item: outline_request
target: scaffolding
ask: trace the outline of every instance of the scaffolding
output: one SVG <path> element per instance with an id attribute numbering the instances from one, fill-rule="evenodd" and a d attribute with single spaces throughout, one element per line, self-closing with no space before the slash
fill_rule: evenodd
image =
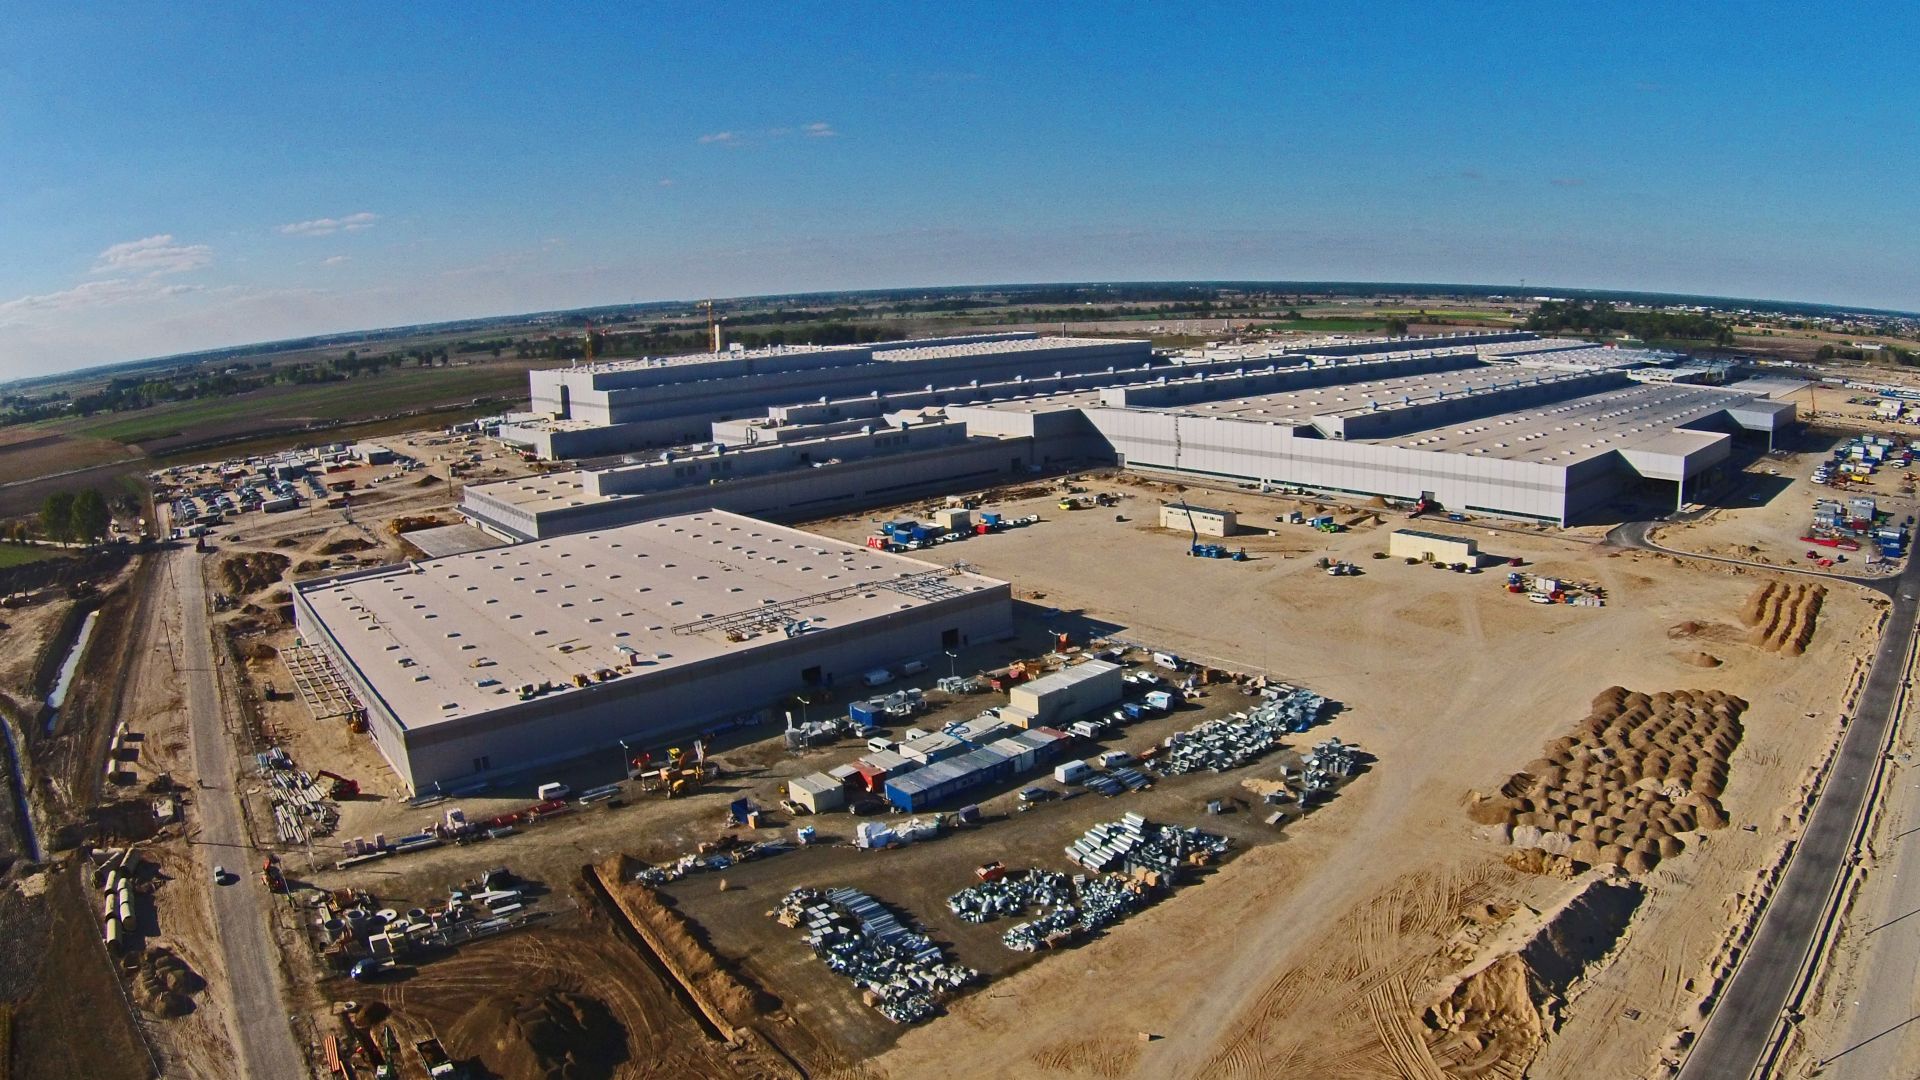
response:
<path id="1" fill-rule="evenodd" d="M 769 602 L 756 607 L 701 619 L 672 626 L 672 632 L 686 637 L 719 631 L 730 640 L 739 640 L 774 631 L 788 631 L 804 621 L 803 611 L 852 597 L 884 590 L 928 602 L 952 599 L 966 594 L 951 579 L 971 569 L 964 562 L 952 566 L 885 579 L 857 583 L 782 601 Z"/>
<path id="2" fill-rule="evenodd" d="M 298 692 L 318 722 L 338 717 L 364 716 L 364 708 L 325 652 L 301 641 L 279 651 Z"/>

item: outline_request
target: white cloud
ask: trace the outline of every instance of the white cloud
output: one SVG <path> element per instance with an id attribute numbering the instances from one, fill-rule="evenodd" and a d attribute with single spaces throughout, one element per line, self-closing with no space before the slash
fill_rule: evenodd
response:
<path id="1" fill-rule="evenodd" d="M 836 138 L 840 133 L 828 122 L 812 122 L 799 127 L 783 126 L 749 130 L 731 129 L 699 135 L 697 143 L 708 145 L 740 146 L 755 142 L 780 140 L 800 135 L 810 138 Z"/>
<path id="2" fill-rule="evenodd" d="M 92 273 L 145 273 L 149 275 L 184 272 L 202 268 L 213 262 L 212 248 L 205 244 L 177 245 L 172 234 L 160 234 L 141 239 L 113 245 L 101 252 L 92 268 Z"/>
<path id="3" fill-rule="evenodd" d="M 164 298 L 185 293 L 200 291 L 200 286 L 184 284 L 162 284 L 149 278 L 137 279 L 114 278 L 84 282 L 72 288 L 51 293 L 23 296 L 0 304 L 0 320 L 5 320 L 8 316 L 68 312 Z"/>
<path id="4" fill-rule="evenodd" d="M 379 215 L 371 212 L 360 212 L 337 218 L 322 218 L 280 225 L 277 231 L 283 235 L 306 236 L 323 236 L 342 231 L 359 231 L 369 228 L 379 219 Z"/>
<path id="5" fill-rule="evenodd" d="M 346 255 L 333 255 L 322 260 L 322 265 L 327 266 L 336 266 L 349 262 L 351 257 Z"/>
<path id="6" fill-rule="evenodd" d="M 664 188 L 674 186 L 675 181 L 670 178 L 662 178 L 657 182 L 657 186 Z"/>

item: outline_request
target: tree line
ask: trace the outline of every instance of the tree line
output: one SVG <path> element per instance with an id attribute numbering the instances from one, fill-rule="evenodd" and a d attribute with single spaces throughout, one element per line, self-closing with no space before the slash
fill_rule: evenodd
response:
<path id="1" fill-rule="evenodd" d="M 112 516 L 106 499 L 98 489 L 88 488 L 78 492 L 62 491 L 49 494 L 43 502 L 39 515 L 40 532 L 47 539 L 64 543 L 97 542 L 107 537 L 112 521 Z M 24 523 L 16 521 L 13 539 L 20 541 L 25 539 Z"/>
<path id="2" fill-rule="evenodd" d="M 1703 313 L 1659 311 L 1621 311 L 1608 302 L 1544 301 L 1527 319 L 1526 329 L 1544 333 L 1568 332 L 1595 335 L 1613 333 L 1628 334 L 1643 340 L 1701 340 L 1729 346 L 1735 341 L 1730 324 Z"/>

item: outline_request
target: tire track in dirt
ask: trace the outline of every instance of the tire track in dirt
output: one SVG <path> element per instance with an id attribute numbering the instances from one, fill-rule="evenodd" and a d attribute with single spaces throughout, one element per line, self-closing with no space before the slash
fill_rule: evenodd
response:
<path id="1" fill-rule="evenodd" d="M 1489 896 L 1497 865 L 1483 864 L 1455 872 L 1415 871 L 1405 875 L 1342 917 L 1328 936 L 1328 948 L 1315 957 L 1315 970 L 1294 969 L 1279 975 L 1233 1025 L 1214 1053 L 1196 1070 L 1199 1076 L 1224 1080 L 1251 1080 L 1279 1075 L 1373 1078 L 1404 1077 L 1443 1078 L 1445 1074 L 1429 1053 L 1412 995 L 1436 968 L 1444 942 L 1461 920 L 1464 908 Z M 1329 985 L 1343 988 L 1336 993 L 1323 993 Z"/>

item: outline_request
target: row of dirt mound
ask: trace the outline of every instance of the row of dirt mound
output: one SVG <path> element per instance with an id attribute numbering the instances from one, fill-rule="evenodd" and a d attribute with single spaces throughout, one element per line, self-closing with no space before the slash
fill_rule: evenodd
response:
<path id="1" fill-rule="evenodd" d="M 1826 592 L 1825 586 L 1817 583 L 1792 583 L 1771 582 L 1758 587 L 1749 597 L 1741 610 L 1741 621 L 1750 628 L 1748 639 L 1751 644 L 1768 650 L 1797 656 L 1803 653 L 1813 637 Z"/>
<path id="2" fill-rule="evenodd" d="M 290 561 L 286 556 L 271 552 L 244 552 L 222 558 L 218 568 L 221 581 L 230 595 L 238 597 L 248 595 L 276 584 L 290 565 Z"/>
<path id="3" fill-rule="evenodd" d="M 630 1057 L 627 1033 L 605 1002 L 574 987 L 552 986 L 546 988 L 484 999 L 460 1018 L 449 1034 L 458 1045 L 488 1047 L 483 1057 L 492 1073 L 508 1080 L 601 1080 L 615 1076 Z"/>
<path id="4" fill-rule="evenodd" d="M 632 879 L 640 864 L 625 856 L 616 856 L 590 869 L 633 927 L 715 1027 L 734 1039 L 736 1032 L 772 1010 L 778 1004 L 742 979 L 714 953 L 694 924 L 680 912 L 666 904 L 655 890 Z"/>
<path id="5" fill-rule="evenodd" d="M 1471 794 L 1469 816 L 1501 841 L 1587 865 L 1615 864 L 1634 874 L 1643 874 L 1685 849 L 1681 834 L 1723 828 L 1729 823 L 1719 799 L 1728 780 L 1728 762 L 1743 733 L 1740 717 L 1748 703 L 1719 691 L 1672 691 L 1648 695 L 1614 686 L 1595 697 L 1589 714 L 1570 734 L 1547 742 L 1543 755 L 1518 772 L 1495 795 Z"/>
<path id="6" fill-rule="evenodd" d="M 1437 1000 L 1424 1012 L 1428 1050 L 1449 1076 L 1522 1076 L 1549 1032 L 1555 1029 L 1570 992 L 1616 948 L 1645 893 L 1637 883 L 1594 877 L 1510 948 L 1495 951 L 1442 986 Z"/>

